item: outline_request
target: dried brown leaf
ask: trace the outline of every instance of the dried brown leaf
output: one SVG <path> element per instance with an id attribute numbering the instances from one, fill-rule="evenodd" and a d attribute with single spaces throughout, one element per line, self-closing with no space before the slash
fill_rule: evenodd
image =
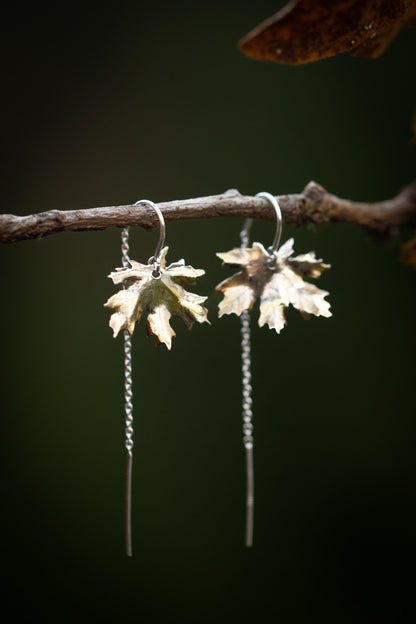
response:
<path id="1" fill-rule="evenodd" d="M 165 247 L 161 252 L 160 263 L 160 275 L 156 278 L 153 274 L 154 269 L 153 264 L 144 264 L 131 260 L 130 267 L 116 269 L 109 276 L 115 284 L 123 284 L 125 288 L 109 298 L 104 305 L 115 310 L 110 319 L 110 326 L 113 330 L 113 334 L 115 338 L 122 329 L 127 329 L 131 335 L 136 324 L 144 313 L 148 312 L 147 323 L 147 333 L 155 337 L 155 344 L 163 343 L 170 350 L 172 337 L 176 335 L 169 322 L 171 316 L 176 316 L 182 319 L 187 327 L 191 328 L 195 321 L 200 323 L 209 322 L 207 318 L 207 310 L 202 305 L 206 298 L 184 290 L 183 285 L 194 283 L 196 278 L 201 276 L 206 272 L 187 265 L 181 260 L 166 267 L 166 255 L 169 247 Z"/>
<path id="2" fill-rule="evenodd" d="M 400 257 L 402 263 L 411 266 L 416 270 L 416 237 L 415 237 L 405 243 L 401 247 L 401 259 Z"/>
<path id="3" fill-rule="evenodd" d="M 295 65 L 313 62 L 348 50 L 354 55 L 370 57 L 374 58 L 380 55 L 391 41 L 405 24 L 415 25 L 416 0 L 329 0 L 293 0 L 280 11 L 260 24 L 243 38 L 239 45 L 241 50 L 249 56 L 258 60 L 266 60 Z"/>
<path id="4" fill-rule="evenodd" d="M 305 281 L 304 278 L 309 277 L 315 278 L 320 276 L 322 272 L 330 266 L 317 259 L 313 252 L 293 257 L 293 239 L 289 239 L 277 252 L 275 261 L 271 264 L 269 254 L 260 243 L 254 242 L 252 248 L 238 248 L 216 255 L 222 260 L 224 265 L 235 267 L 241 267 L 241 271 L 220 283 L 216 288 L 225 294 L 219 305 L 219 315 L 235 313 L 239 316 L 244 309 L 251 309 L 256 299 L 260 299 L 260 311 L 259 326 L 267 325 L 279 333 L 285 324 L 284 310 L 291 304 L 307 318 L 310 314 L 327 317 L 331 316 L 330 305 L 324 298 L 328 293 Z"/>

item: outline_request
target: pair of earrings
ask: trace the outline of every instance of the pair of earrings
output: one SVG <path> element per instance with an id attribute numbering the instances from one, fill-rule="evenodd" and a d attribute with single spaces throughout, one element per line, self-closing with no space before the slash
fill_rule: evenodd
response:
<path id="1" fill-rule="evenodd" d="M 249 248 L 249 231 L 253 220 L 247 219 L 240 234 L 241 246 L 217 255 L 226 266 L 240 268 L 239 272 L 226 279 L 215 288 L 225 294 L 219 305 L 219 316 L 234 313 L 241 317 L 243 441 L 246 455 L 246 520 L 245 545 L 251 547 L 253 540 L 254 492 L 253 443 L 250 322 L 249 312 L 256 300 L 260 300 L 259 326 L 267 325 L 279 333 L 285 324 L 284 310 L 291 304 L 306 318 L 312 315 L 331 317 L 330 306 L 324 297 L 329 294 L 304 279 L 318 277 L 330 266 L 317 259 L 313 252 L 293 257 L 293 237 L 279 248 L 282 226 L 281 210 L 276 198 L 268 192 L 256 194 L 271 203 L 276 213 L 277 227 L 272 245 L 266 250 L 262 244 L 255 242 Z M 133 446 L 133 411 L 131 337 L 136 323 L 147 312 L 147 333 L 154 336 L 156 345 L 163 343 L 169 350 L 175 333 L 169 323 L 171 316 L 179 316 L 190 329 L 195 322 L 208 324 L 207 311 L 203 304 L 207 298 L 186 291 L 184 287 L 195 282 L 205 271 L 186 265 L 183 259 L 166 266 L 165 225 L 163 215 L 156 204 L 148 200 L 139 200 L 134 206 L 149 205 L 156 211 L 160 226 L 160 237 L 154 254 L 144 265 L 129 258 L 129 228 L 122 229 L 122 267 L 109 274 L 115 284 L 121 284 L 124 288 L 108 299 L 104 306 L 114 309 L 109 323 L 115 337 L 123 329 L 124 341 L 125 389 L 125 445 L 127 452 L 126 491 L 126 554 L 132 556 L 131 505 Z"/>

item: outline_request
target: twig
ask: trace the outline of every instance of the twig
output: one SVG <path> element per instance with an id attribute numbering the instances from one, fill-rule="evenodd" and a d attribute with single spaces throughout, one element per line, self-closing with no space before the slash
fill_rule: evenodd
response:
<path id="1" fill-rule="evenodd" d="M 402 226 L 416 226 L 416 182 L 409 186 L 393 199 L 370 204 L 355 202 L 339 198 L 329 193 L 317 183 L 311 181 L 301 194 L 277 196 L 282 212 L 284 222 L 300 225 L 305 223 L 348 222 L 357 224 L 377 232 L 385 232 L 392 228 Z M 152 209 L 142 206 L 138 208 L 132 205 L 126 205 L 68 211 L 53 210 L 26 216 L 18 216 L 7 214 L 0 215 L 0 243 L 10 243 L 47 236 L 58 232 L 69 231 L 102 230 L 111 227 L 140 226 L 148 230 L 154 229 L 158 222 Z M 158 204 L 166 220 L 179 220 L 191 218 L 232 217 L 245 218 L 249 217 L 271 220 L 275 218 L 273 209 L 266 199 L 242 195 L 236 190 L 229 190 L 223 194 L 185 200 L 162 202 Z"/>

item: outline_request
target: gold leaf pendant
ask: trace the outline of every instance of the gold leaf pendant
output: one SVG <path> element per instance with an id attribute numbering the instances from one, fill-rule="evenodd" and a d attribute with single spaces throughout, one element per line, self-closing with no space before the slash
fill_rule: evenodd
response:
<path id="1" fill-rule="evenodd" d="M 215 254 L 223 261 L 223 265 L 242 268 L 239 272 L 217 285 L 216 289 L 224 293 L 224 298 L 219 305 L 219 316 L 234 313 L 241 316 L 242 311 L 251 309 L 256 299 L 260 299 L 260 311 L 259 326 L 267 325 L 278 333 L 282 330 L 286 323 L 284 311 L 291 303 L 306 319 L 311 315 L 331 317 L 330 304 L 324 299 L 329 293 L 308 282 L 303 278 L 318 278 L 322 272 L 331 266 L 316 258 L 314 252 L 292 257 L 294 240 L 291 238 L 273 254 L 268 253 L 262 244 L 254 242 L 252 247 L 235 248 L 231 251 Z"/>
<path id="2" fill-rule="evenodd" d="M 171 316 L 176 316 L 182 319 L 186 326 L 190 329 L 195 321 L 199 323 L 209 322 L 207 318 L 207 309 L 202 305 L 207 298 L 187 291 L 182 287 L 188 284 L 195 283 L 196 278 L 205 274 L 204 270 L 186 266 L 183 259 L 166 267 L 166 257 L 169 247 L 164 247 L 161 252 L 159 262 L 160 266 L 155 273 L 154 264 L 142 264 L 130 259 L 130 267 L 118 268 L 109 275 L 115 284 L 123 284 L 125 288 L 109 298 L 104 305 L 115 310 L 111 317 L 109 324 L 115 338 L 121 330 L 126 329 L 132 335 L 136 324 L 147 311 L 147 333 L 154 336 L 156 345 L 163 343 L 170 351 L 172 339 L 175 333 L 169 322 Z"/>

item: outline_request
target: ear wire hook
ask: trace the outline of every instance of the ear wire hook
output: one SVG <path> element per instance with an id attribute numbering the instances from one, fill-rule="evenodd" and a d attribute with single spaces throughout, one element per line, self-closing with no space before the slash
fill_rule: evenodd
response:
<path id="1" fill-rule="evenodd" d="M 275 257 L 275 255 L 279 245 L 282 231 L 282 215 L 281 211 L 280 206 L 276 198 L 271 194 L 267 192 L 260 192 L 256 194 L 256 197 L 261 197 L 267 199 L 272 205 L 274 209 L 276 214 L 277 224 L 275 236 L 272 244 L 267 250 L 271 257 Z"/>
<path id="2" fill-rule="evenodd" d="M 279 203 L 273 195 L 267 192 L 260 192 L 254 197 L 262 197 L 268 200 L 272 205 L 275 210 L 276 214 L 277 226 L 275 236 L 272 245 L 267 249 L 272 259 L 274 258 L 279 245 L 282 231 L 282 216 Z M 251 218 L 247 218 L 244 223 L 243 229 L 240 233 L 240 238 L 242 247 L 247 247 L 249 243 L 249 234 L 253 219 Z"/>
<path id="3" fill-rule="evenodd" d="M 148 259 L 148 264 L 154 264 L 154 271 L 153 278 L 160 278 L 160 254 L 164 244 L 165 240 L 166 229 L 165 225 L 165 221 L 162 213 L 158 206 L 153 202 L 149 200 L 143 199 L 135 202 L 134 206 L 144 205 L 148 205 L 152 207 L 158 216 L 160 228 L 159 240 L 157 245 L 153 256 Z"/>

